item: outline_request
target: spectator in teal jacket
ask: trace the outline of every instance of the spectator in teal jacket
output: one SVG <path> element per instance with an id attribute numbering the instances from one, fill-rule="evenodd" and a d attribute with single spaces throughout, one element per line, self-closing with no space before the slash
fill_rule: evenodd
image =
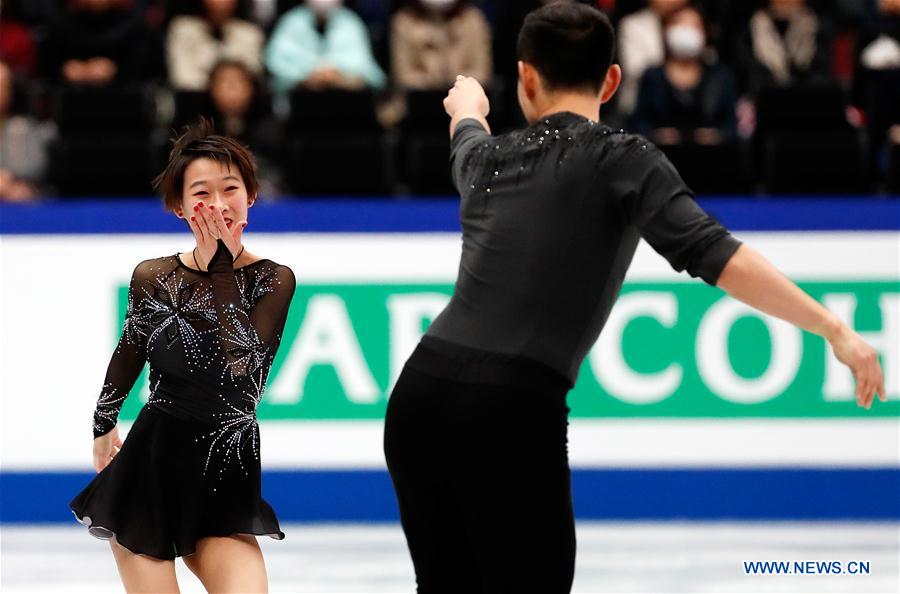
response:
<path id="1" fill-rule="evenodd" d="M 362 20 L 355 12 L 342 6 L 342 0 L 307 0 L 304 6 L 300 6 L 286 12 L 276 25 L 266 50 L 266 65 L 273 77 L 273 86 L 276 91 L 287 91 L 298 85 L 312 89 L 359 89 L 367 87 L 382 88 L 387 80 L 373 56 L 368 31 Z"/>

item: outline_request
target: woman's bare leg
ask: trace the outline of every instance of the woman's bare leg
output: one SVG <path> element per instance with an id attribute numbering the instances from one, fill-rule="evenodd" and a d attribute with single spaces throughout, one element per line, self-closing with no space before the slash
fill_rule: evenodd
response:
<path id="1" fill-rule="evenodd" d="M 186 565 L 201 581 L 206 590 L 217 594 L 236 593 L 266 593 L 268 589 L 267 573 L 262 553 L 255 536 L 247 535 L 234 535 L 225 537 L 207 537 L 199 540 L 195 554 L 183 557 Z"/>
<path id="2" fill-rule="evenodd" d="M 110 543 L 124 587 L 128 593 L 180 593 L 176 577 L 174 561 L 157 559 L 133 553 L 119 544 L 113 539 Z"/>

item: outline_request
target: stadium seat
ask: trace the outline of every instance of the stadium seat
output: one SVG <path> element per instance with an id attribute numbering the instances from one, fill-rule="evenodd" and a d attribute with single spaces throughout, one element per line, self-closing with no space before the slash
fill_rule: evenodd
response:
<path id="1" fill-rule="evenodd" d="M 394 176 L 391 144 L 376 119 L 374 94 L 370 91 L 307 91 L 297 90 L 290 95 L 291 113 L 287 125 L 283 167 L 291 190 L 298 194 L 339 195 L 383 194 L 391 191 Z"/>
<path id="2" fill-rule="evenodd" d="M 287 127 L 291 132 L 308 133 L 381 133 L 382 130 L 376 118 L 374 93 L 370 90 L 356 91 L 342 91 L 336 90 L 318 91 L 296 90 L 290 94 L 290 116 Z"/>
<path id="3" fill-rule="evenodd" d="M 212 106 L 209 98 L 209 94 L 205 91 L 176 91 L 174 94 L 174 116 L 172 122 L 172 127 L 176 129 L 189 124 L 196 122 L 201 115 L 208 115 L 212 110 Z"/>
<path id="4" fill-rule="evenodd" d="M 750 184 L 743 166 L 744 156 L 740 145 L 736 143 L 715 145 L 682 144 L 672 145 L 659 146 L 675 166 L 686 183 L 694 192 L 707 194 L 714 193 L 735 193 L 748 191 Z"/>
<path id="5" fill-rule="evenodd" d="M 290 190 L 299 195 L 327 195 L 331 196 L 346 195 L 382 195 L 390 192 L 393 178 L 389 143 L 383 135 L 367 134 L 333 134 L 314 133 L 290 136 L 285 143 L 285 158 L 284 169 Z"/>
<path id="6" fill-rule="evenodd" d="M 755 159 L 766 189 L 771 192 L 818 193 L 858 192 L 865 190 L 866 181 L 865 154 L 862 133 L 850 126 L 845 115 L 846 101 L 844 91 L 835 83 L 765 88 L 757 99 L 757 129 L 754 141 Z"/>
<path id="7" fill-rule="evenodd" d="M 836 129 L 848 126 L 845 115 L 846 99 L 844 90 L 837 83 L 820 83 L 782 87 L 774 86 L 762 89 L 756 103 L 757 133 L 766 133 L 770 131 L 789 131 Z"/>
<path id="8" fill-rule="evenodd" d="M 68 87 L 58 89 L 54 96 L 54 112 L 60 135 L 50 148 L 50 179 L 62 196 L 141 196 L 151 193 L 150 181 L 161 166 L 159 149 L 162 139 L 155 132 L 155 104 L 151 88 L 141 86 L 96 88 Z"/>
<path id="9" fill-rule="evenodd" d="M 888 167 L 886 175 L 887 189 L 891 194 L 900 195 L 900 144 L 894 144 L 889 147 Z"/>
<path id="10" fill-rule="evenodd" d="M 400 149 L 402 169 L 402 176 L 413 194 L 450 194 L 455 193 L 449 173 L 448 160 L 449 162 L 448 118 L 443 107 L 443 100 L 446 95 L 445 89 L 434 91 L 410 91 L 406 94 L 407 114 L 401 125 L 401 134 Z"/>
<path id="11" fill-rule="evenodd" d="M 854 129 L 804 133 L 790 132 L 773 133 L 766 138 L 763 147 L 762 170 L 764 184 L 769 191 L 795 193 L 855 193 L 863 190 L 866 167 L 863 158 L 862 140 Z"/>
<path id="12" fill-rule="evenodd" d="M 119 134 L 130 133 L 148 133 L 155 125 L 155 104 L 151 89 L 141 86 L 127 87 L 63 87 L 57 90 L 53 100 L 54 104 L 55 120 L 62 135 L 86 134 L 94 136 L 107 133 Z"/>
<path id="13" fill-rule="evenodd" d="M 159 143 L 150 142 L 146 136 L 138 137 L 127 135 L 106 135 L 102 137 L 77 136 L 61 138 L 50 147 L 50 176 L 62 196 L 113 196 L 117 197 L 146 196 L 152 194 L 151 180 L 161 169 Z"/>

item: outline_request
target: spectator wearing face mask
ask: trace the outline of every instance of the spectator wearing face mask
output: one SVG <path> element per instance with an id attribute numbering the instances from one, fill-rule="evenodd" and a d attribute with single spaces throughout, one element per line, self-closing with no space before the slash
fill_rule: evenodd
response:
<path id="1" fill-rule="evenodd" d="M 830 69 L 832 38 L 830 28 L 814 11 L 807 6 L 806 0 L 770 0 L 768 6 L 755 12 L 751 18 L 746 32 L 739 42 L 738 54 L 745 91 L 754 97 L 761 88 L 773 85 L 782 86 L 830 78 Z"/>
<path id="2" fill-rule="evenodd" d="M 663 33 L 666 59 L 663 65 L 647 69 L 641 80 L 637 106 L 632 118 L 633 131 L 643 134 L 658 144 L 668 145 L 684 143 L 718 144 L 736 139 L 736 86 L 733 76 L 725 66 L 717 63 L 708 63 L 703 59 L 707 40 L 703 18 L 697 9 L 686 6 L 663 18 Z"/>
<path id="3" fill-rule="evenodd" d="M 307 0 L 305 5 L 294 8 L 285 13 L 276 24 L 265 53 L 265 63 L 271 74 L 273 88 L 278 91 L 287 91 L 299 85 L 312 90 L 329 89 L 361 89 L 367 87 L 380 88 L 385 85 L 385 75 L 374 58 L 367 28 L 359 16 L 351 10 L 344 7 L 341 0 Z"/>
<path id="4" fill-rule="evenodd" d="M 170 84 L 175 90 L 198 91 L 206 89 L 213 66 L 220 60 L 240 61 L 255 75 L 262 74 L 262 53 L 264 38 L 262 30 L 254 23 L 237 17 L 238 0 L 202 0 L 196 15 L 184 15 L 173 18 L 169 26 L 166 43 L 166 52 Z"/>
<path id="5" fill-rule="evenodd" d="M 489 26 L 482 12 L 467 1 L 453 0 L 414 0 L 395 14 L 391 21 L 391 50 L 392 72 L 395 83 L 401 88 L 425 90 L 444 89 L 451 85 L 457 75 L 461 74 L 475 78 L 483 85 L 487 84 L 492 76 L 491 33 Z"/>
<path id="6" fill-rule="evenodd" d="M 634 110 L 637 100 L 638 90 L 643 73 L 648 68 L 661 65 L 665 57 L 665 50 L 662 33 L 662 19 L 673 12 L 687 5 L 688 0 L 649 0 L 648 7 L 625 17 L 620 21 L 618 29 L 618 60 L 623 72 L 623 80 L 617 93 L 619 111 L 624 115 L 628 115 Z"/>

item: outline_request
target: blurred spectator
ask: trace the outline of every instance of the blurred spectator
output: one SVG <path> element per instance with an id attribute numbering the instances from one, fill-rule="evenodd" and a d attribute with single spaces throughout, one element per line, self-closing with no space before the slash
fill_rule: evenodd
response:
<path id="1" fill-rule="evenodd" d="M 618 110 L 625 115 L 631 114 L 635 108 L 642 75 L 647 68 L 661 65 L 666 57 L 661 24 L 663 18 L 688 4 L 687 0 L 649 0 L 647 8 L 628 15 L 620 21 L 618 33 L 618 61 L 623 71 L 623 79 L 618 93 Z"/>
<path id="2" fill-rule="evenodd" d="M 267 196 L 281 194 L 281 176 L 276 165 L 278 161 L 280 144 L 280 127 L 271 115 L 270 103 L 261 88 L 260 81 L 242 61 L 221 61 L 213 68 L 209 83 L 209 101 L 216 130 L 220 133 L 236 138 L 252 148 L 257 158 L 260 192 Z"/>
<path id="3" fill-rule="evenodd" d="M 859 40 L 859 56 L 856 70 L 855 91 L 857 103 L 864 109 L 868 120 L 871 153 L 875 159 L 875 169 L 883 169 L 884 151 L 885 145 L 900 145 L 900 0 L 878 0 L 871 16 L 864 25 Z"/>
<path id="4" fill-rule="evenodd" d="M 786 85 L 829 78 L 832 40 L 830 28 L 807 4 L 805 0 L 770 0 L 767 7 L 756 11 L 752 16 L 738 52 L 746 92 L 754 96 L 761 88 L 771 85 Z"/>
<path id="5" fill-rule="evenodd" d="M 42 74 L 50 81 L 74 84 L 103 86 L 114 82 L 139 81 L 158 76 L 161 72 L 161 55 L 159 41 L 150 33 L 143 20 L 143 13 L 128 0 L 71 0 L 50 16 L 46 38 L 41 47 Z"/>
<path id="6" fill-rule="evenodd" d="M 208 84 L 210 105 L 213 110 L 219 131 L 237 138 L 246 139 L 253 129 L 266 114 L 257 79 L 243 62 L 226 60 L 218 63 L 212 70 Z"/>
<path id="7" fill-rule="evenodd" d="M 491 31 L 482 12 L 465 0 L 414 0 L 395 14 L 391 21 L 391 49 L 392 73 L 394 80 L 399 87 L 406 89 L 428 90 L 449 88 L 458 74 L 474 77 L 485 86 L 492 76 Z"/>
<path id="8" fill-rule="evenodd" d="M 0 58 L 15 74 L 28 77 L 34 76 L 36 69 L 36 55 L 33 40 L 30 32 L 26 25 L 18 19 L 18 10 L 20 2 L 13 0 L 4 0 L 0 5 Z"/>
<path id="9" fill-rule="evenodd" d="M 725 65 L 704 62 L 703 54 L 708 43 L 703 18 L 697 10 L 691 7 L 683 7 L 663 18 L 663 33 L 666 59 L 664 65 L 647 69 L 642 78 L 637 106 L 632 119 L 633 131 L 643 134 L 660 144 L 696 143 L 701 144 L 718 144 L 736 140 L 736 117 L 735 113 L 737 94 L 734 78 Z"/>
<path id="10" fill-rule="evenodd" d="M 304 6 L 299 6 L 286 12 L 276 24 L 266 51 L 265 63 L 273 77 L 273 88 L 278 91 L 287 91 L 299 85 L 312 90 L 329 89 L 359 89 L 367 87 L 382 88 L 385 84 L 385 75 L 374 58 L 366 25 L 356 13 L 342 6 L 342 0 L 307 0 Z"/>
<path id="11" fill-rule="evenodd" d="M 22 202 L 36 199 L 41 192 L 41 185 L 45 179 L 47 164 L 47 147 L 54 134 L 53 124 L 49 123 L 40 124 L 28 115 L 16 113 L 17 94 L 18 90 L 16 86 L 11 68 L 5 62 L 0 62 L 0 200 Z"/>
<path id="12" fill-rule="evenodd" d="M 170 23 L 166 43 L 166 55 L 171 86 L 177 90 L 205 90 L 213 66 L 220 60 L 241 61 L 255 75 L 262 74 L 262 54 L 264 39 L 263 30 L 254 23 L 235 17 L 239 0 L 202 0 L 200 14 L 176 16 Z"/>

